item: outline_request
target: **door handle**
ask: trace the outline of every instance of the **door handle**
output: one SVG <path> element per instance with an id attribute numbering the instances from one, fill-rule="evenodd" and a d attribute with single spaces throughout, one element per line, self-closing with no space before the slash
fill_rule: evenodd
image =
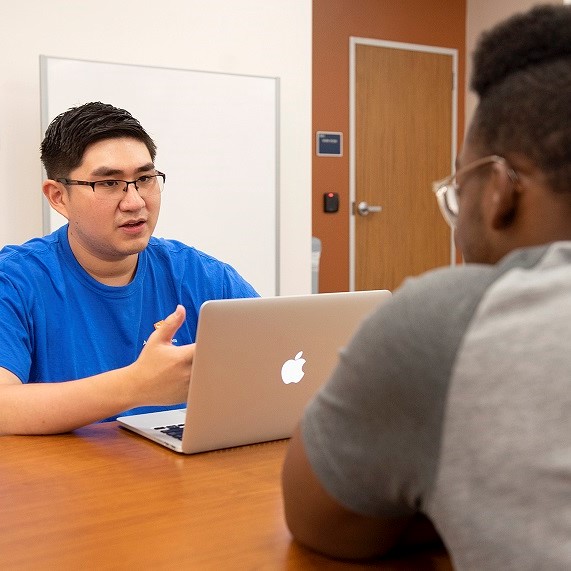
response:
<path id="1" fill-rule="evenodd" d="M 356 205 L 356 209 L 359 215 L 363 216 L 367 216 L 369 213 L 380 212 L 382 211 L 382 206 L 378 205 L 369 205 L 366 201 L 361 201 Z"/>

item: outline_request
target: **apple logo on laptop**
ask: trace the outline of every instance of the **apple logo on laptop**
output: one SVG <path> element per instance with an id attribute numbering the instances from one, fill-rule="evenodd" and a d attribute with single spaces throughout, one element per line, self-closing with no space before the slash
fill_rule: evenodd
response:
<path id="1" fill-rule="evenodd" d="M 294 359 L 290 359 L 285 362 L 282 367 L 281 371 L 282 381 L 286 384 L 294 383 L 298 383 L 303 377 L 305 373 L 302 368 L 306 361 L 302 356 L 303 351 L 299 351 L 296 355 Z"/>

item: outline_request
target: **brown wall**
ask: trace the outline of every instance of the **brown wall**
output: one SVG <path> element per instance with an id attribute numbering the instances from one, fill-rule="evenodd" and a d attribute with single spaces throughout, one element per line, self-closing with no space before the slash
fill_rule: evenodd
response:
<path id="1" fill-rule="evenodd" d="M 322 240 L 322 251 L 320 263 L 319 292 L 342 291 L 349 290 L 349 37 L 354 36 L 458 49 L 458 142 L 462 141 L 464 126 L 466 0 L 343 0 L 313 0 L 313 160 L 312 165 L 313 207 L 313 235 Z M 315 131 L 339 131 L 343 133 L 343 157 L 316 157 L 315 152 Z M 323 192 L 339 192 L 340 206 L 338 213 L 323 213 Z"/>

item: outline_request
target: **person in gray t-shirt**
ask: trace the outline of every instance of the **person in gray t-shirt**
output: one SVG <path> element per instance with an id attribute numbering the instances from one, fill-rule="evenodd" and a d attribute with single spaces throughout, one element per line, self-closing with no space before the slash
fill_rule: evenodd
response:
<path id="1" fill-rule="evenodd" d="M 423 526 L 442 540 L 458 569 L 571 569 L 571 196 L 571 6 L 539 6 L 503 22 L 481 37 L 475 53 L 471 85 L 480 98 L 453 176 L 433 185 L 437 200 L 467 264 L 436 270 L 406 282 L 391 299 L 365 320 L 341 355 L 331 378 L 309 404 L 288 448 L 282 476 L 286 521 L 295 539 L 313 549 L 337 558 L 376 558 L 403 544 L 414 542 Z"/>

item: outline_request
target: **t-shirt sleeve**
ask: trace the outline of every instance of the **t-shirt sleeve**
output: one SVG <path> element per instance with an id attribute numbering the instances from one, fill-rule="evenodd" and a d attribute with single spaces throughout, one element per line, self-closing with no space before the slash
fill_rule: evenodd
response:
<path id="1" fill-rule="evenodd" d="M 236 298 L 259 297 L 259 295 L 256 291 L 232 266 L 225 264 L 224 273 L 224 297 L 229 298 Z"/>
<path id="2" fill-rule="evenodd" d="M 207 300 L 217 299 L 259 297 L 259 295 L 251 284 L 231 265 L 208 254 L 175 241 L 165 241 L 161 239 L 156 243 L 160 244 L 167 243 L 169 254 L 173 257 L 172 250 L 179 255 L 174 255 L 175 273 L 182 272 L 181 280 L 189 288 L 188 292 L 197 315 L 202 303 Z M 174 263 L 170 259 L 168 263 Z"/>
<path id="3" fill-rule="evenodd" d="M 31 330 L 33 326 L 29 321 L 25 310 L 27 303 L 22 294 L 6 276 L 0 272 L 0 366 L 12 372 L 23 382 L 27 382 L 29 377 L 31 365 L 31 357 L 33 349 L 31 344 L 32 335 Z"/>
<path id="4" fill-rule="evenodd" d="M 346 348 L 341 350 L 338 364 L 329 380 L 308 406 L 302 420 L 302 435 L 307 455 L 313 470 L 325 489 L 342 505 L 358 513 L 374 517 L 407 516 L 420 509 L 436 477 L 444 413 L 450 375 L 457 349 L 487 280 L 478 279 L 475 271 L 460 272 L 460 279 L 446 269 L 407 282 L 393 297 L 365 320 Z"/>

